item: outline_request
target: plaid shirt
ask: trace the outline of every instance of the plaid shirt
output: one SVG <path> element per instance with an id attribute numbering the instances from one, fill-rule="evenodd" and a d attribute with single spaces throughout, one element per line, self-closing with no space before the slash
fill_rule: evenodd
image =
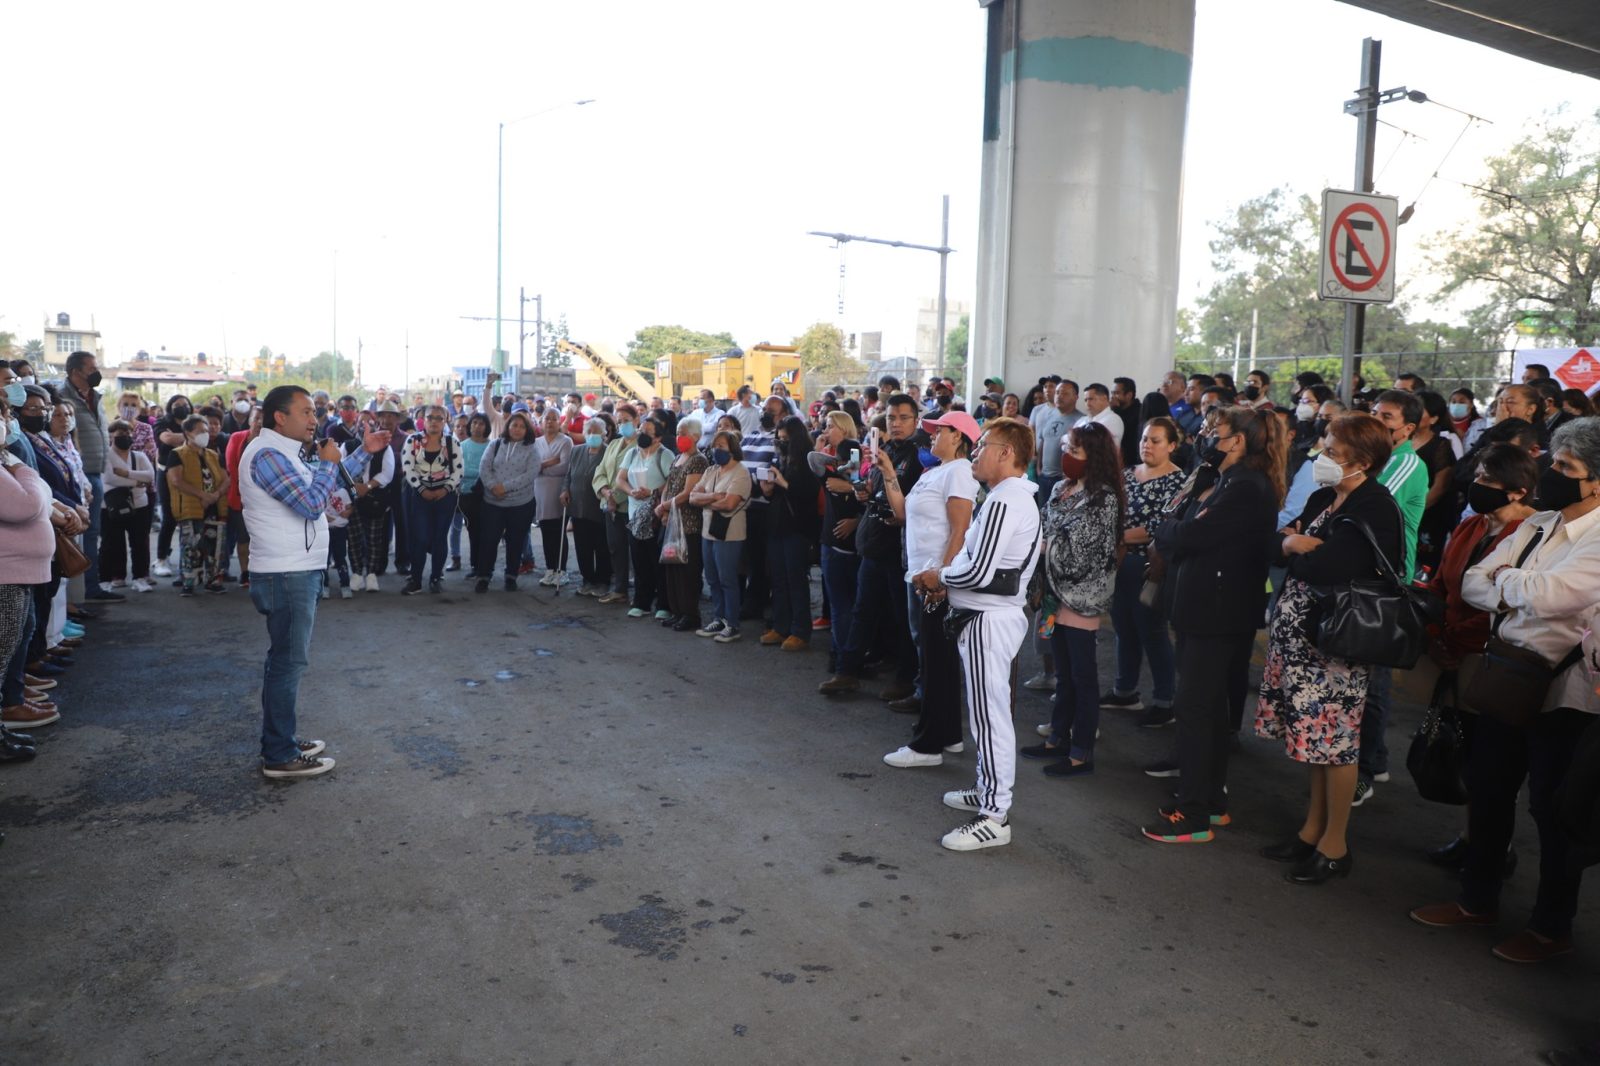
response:
<path id="1" fill-rule="evenodd" d="M 364 450 L 359 448 L 339 463 L 315 461 L 313 479 L 307 484 L 294 464 L 309 466 L 302 460 L 292 459 L 274 448 L 264 448 L 256 454 L 251 467 L 252 480 L 275 499 L 288 507 L 304 519 L 313 520 L 323 515 L 338 484 L 338 472 L 342 467 L 352 479 L 364 472 L 369 457 Z"/>

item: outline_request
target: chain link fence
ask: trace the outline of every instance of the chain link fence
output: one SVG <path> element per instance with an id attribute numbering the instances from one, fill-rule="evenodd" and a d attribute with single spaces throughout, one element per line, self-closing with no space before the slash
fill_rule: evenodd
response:
<path id="1" fill-rule="evenodd" d="M 1447 396 L 1452 390 L 1466 386 L 1479 398 L 1493 395 L 1495 388 L 1510 377 L 1513 355 L 1510 349 L 1484 349 L 1362 353 L 1360 374 L 1368 388 L 1386 388 L 1402 373 L 1418 374 L 1426 381 L 1428 388 Z M 1270 394 L 1275 403 L 1293 405 L 1294 378 L 1304 370 L 1320 373 L 1325 382 L 1337 390 L 1342 373 L 1342 357 L 1336 354 L 1318 355 L 1261 355 L 1250 361 L 1228 357 L 1180 361 L 1179 368 L 1184 374 L 1225 372 L 1234 374 L 1236 383 L 1243 387 L 1245 375 L 1254 369 L 1265 370 L 1272 378 Z"/>

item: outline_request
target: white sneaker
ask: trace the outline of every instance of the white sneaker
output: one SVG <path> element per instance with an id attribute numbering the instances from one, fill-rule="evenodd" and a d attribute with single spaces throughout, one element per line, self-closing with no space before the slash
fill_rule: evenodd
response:
<path id="1" fill-rule="evenodd" d="M 963 742 L 958 742 L 944 747 L 943 751 L 947 754 L 961 754 L 965 751 Z"/>
<path id="2" fill-rule="evenodd" d="M 978 790 L 974 789 L 952 791 L 944 794 L 943 801 L 946 806 L 959 810 L 975 812 L 981 811 L 981 804 Z"/>
<path id="3" fill-rule="evenodd" d="M 134 580 L 132 587 L 139 593 L 148 593 L 154 590 L 154 586 L 147 580 L 143 579 Z"/>
<path id="4" fill-rule="evenodd" d="M 1022 683 L 1024 688 L 1036 691 L 1053 691 L 1056 686 L 1056 677 L 1040 672 Z"/>
<path id="5" fill-rule="evenodd" d="M 340 595 L 342 599 L 349 599 L 353 598 L 353 594 L 352 589 L 348 586 L 342 586 L 340 590 Z"/>
<path id="6" fill-rule="evenodd" d="M 166 560 L 161 560 L 156 563 L 152 569 L 152 576 L 165 578 L 174 576 L 174 572 Z"/>
<path id="7" fill-rule="evenodd" d="M 1388 771 L 1378 773 L 1373 776 L 1373 781 L 1376 783 L 1389 783 L 1391 780 L 1391 775 Z"/>
<path id="8" fill-rule="evenodd" d="M 1040 736 L 1047 738 L 1051 736 L 1052 731 L 1052 727 L 1050 723 L 1040 723 L 1036 728 L 1036 733 Z"/>
<path id="9" fill-rule="evenodd" d="M 102 588 L 113 590 L 129 587 L 129 582 L 123 579 L 116 579 L 108 583 L 102 583 Z"/>
<path id="10" fill-rule="evenodd" d="M 374 573 L 368 573 L 366 580 L 366 591 L 370 593 L 380 592 L 380 587 L 378 575 Z"/>
<path id="11" fill-rule="evenodd" d="M 551 569 L 542 577 L 539 583 L 541 586 L 552 587 L 559 585 L 559 579 L 555 570 Z"/>
<path id="12" fill-rule="evenodd" d="M 1009 844 L 1011 840 L 1011 827 L 1006 823 L 997 821 L 985 815 L 979 815 L 970 821 L 944 835 L 940 842 L 944 848 L 955 851 L 970 851 Z"/>
<path id="13" fill-rule="evenodd" d="M 943 762 L 942 754 L 926 754 L 917 752 L 908 747 L 902 747 L 884 756 L 882 762 L 892 767 L 903 768 L 940 766 Z"/>
<path id="14" fill-rule="evenodd" d="M 321 589 L 320 598 L 326 600 L 331 598 L 331 591 L 329 586 L 325 581 Z"/>

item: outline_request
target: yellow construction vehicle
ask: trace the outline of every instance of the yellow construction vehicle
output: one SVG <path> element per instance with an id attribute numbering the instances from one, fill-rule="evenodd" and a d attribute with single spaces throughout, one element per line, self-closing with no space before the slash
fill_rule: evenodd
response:
<path id="1" fill-rule="evenodd" d="M 732 398 L 742 385 L 750 385 L 759 394 L 766 395 L 774 381 L 782 381 L 796 402 L 803 402 L 803 376 L 800 359 L 795 346 L 756 344 L 740 355 L 714 355 L 704 352 L 674 353 L 657 360 L 655 389 L 661 396 L 693 399 L 702 388 L 711 389 L 718 399 Z"/>
<path id="2" fill-rule="evenodd" d="M 657 395 L 657 391 L 638 369 L 604 346 L 570 342 L 564 339 L 557 339 L 557 346 L 559 350 L 576 357 L 594 371 L 607 389 L 631 402 L 646 403 Z"/>

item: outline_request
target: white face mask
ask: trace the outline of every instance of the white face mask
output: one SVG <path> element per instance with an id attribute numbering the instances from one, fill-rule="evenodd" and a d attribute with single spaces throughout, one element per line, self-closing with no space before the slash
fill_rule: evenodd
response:
<path id="1" fill-rule="evenodd" d="M 233 408 L 236 413 L 242 415 L 246 415 L 251 411 L 251 406 L 249 402 L 245 400 L 239 400 L 234 403 Z"/>
<path id="2" fill-rule="evenodd" d="M 1359 471 L 1346 474 L 1342 466 L 1325 453 L 1317 456 L 1313 463 L 1312 472 L 1313 481 L 1320 486 L 1326 487 L 1335 486 Z"/>
<path id="3" fill-rule="evenodd" d="M 19 376 L 17 379 L 18 383 L 27 386 L 36 385 L 36 378 L 30 374 L 26 376 Z"/>
<path id="4" fill-rule="evenodd" d="M 1310 421 L 1315 419 L 1317 409 L 1315 405 L 1303 402 L 1296 406 L 1296 418 L 1301 421 Z"/>
<path id="5" fill-rule="evenodd" d="M 210 435 L 208 431 L 202 431 L 195 434 L 191 439 L 194 446 L 199 448 L 203 448 L 207 447 L 210 441 Z"/>

